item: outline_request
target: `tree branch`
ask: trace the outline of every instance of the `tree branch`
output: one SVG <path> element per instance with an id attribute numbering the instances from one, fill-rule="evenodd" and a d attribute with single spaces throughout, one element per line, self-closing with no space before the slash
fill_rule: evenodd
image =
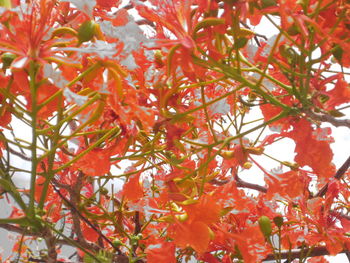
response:
<path id="1" fill-rule="evenodd" d="M 256 184 L 246 182 L 239 178 L 237 174 L 236 173 L 235 178 L 237 187 L 246 188 L 258 191 L 260 192 L 267 193 L 267 189 L 268 190 L 266 187 Z"/>
<path id="2" fill-rule="evenodd" d="M 74 233 L 75 233 L 77 237 L 77 241 L 85 248 L 91 250 L 98 251 L 100 248 L 95 244 L 87 242 L 83 236 L 83 234 L 81 228 L 79 217 L 83 219 L 88 225 L 92 224 L 82 215 L 81 214 L 75 206 L 74 204 L 80 203 L 79 202 L 80 197 L 78 193 L 80 192 L 80 191 L 82 183 L 82 176 L 83 175 L 79 174 L 76 184 L 74 186 L 75 189 L 67 189 L 70 195 L 70 200 L 69 200 L 58 190 L 54 184 L 52 184 L 53 188 L 55 191 L 66 204 L 69 208 L 71 212 L 73 224 Z"/>
<path id="3" fill-rule="evenodd" d="M 33 158 L 29 157 L 23 153 L 18 152 L 11 148 L 7 148 L 8 151 L 13 154 L 19 157 L 24 160 L 28 161 L 32 161 L 32 159 Z"/>
<path id="4" fill-rule="evenodd" d="M 324 248 L 322 245 L 322 247 L 318 247 L 306 249 L 296 249 L 289 251 L 282 251 L 280 255 L 282 259 L 289 259 L 285 262 L 288 263 L 292 262 L 295 259 L 302 257 L 306 257 L 304 256 L 307 255 L 307 257 L 313 257 L 329 255 L 329 253 L 325 246 Z M 275 260 L 275 258 L 273 254 L 269 254 L 263 261 Z M 349 253 L 349 251 L 345 250 L 341 252 L 339 253 Z"/>
<path id="5" fill-rule="evenodd" d="M 75 204 L 78 204 L 80 200 L 79 201 L 80 197 L 79 193 L 81 188 L 82 181 L 81 183 L 82 176 L 82 173 L 78 176 L 78 180 L 75 185 L 75 189 L 70 189 L 69 191 L 71 196 L 71 200 L 69 200 L 65 197 L 63 195 L 56 187 L 53 183 L 52 185 L 54 189 L 60 197 L 60 198 L 66 202 L 70 208 L 72 216 L 73 221 L 73 225 L 79 242 L 83 243 L 86 247 L 94 247 L 94 250 L 98 250 L 99 248 L 97 245 L 93 244 L 89 244 L 83 237 L 83 236 L 80 225 L 80 221 L 78 217 L 80 218 L 88 225 L 104 240 L 108 243 L 120 254 L 122 254 L 121 250 L 113 244 L 111 240 L 106 237 L 97 227 L 93 224 L 76 208 Z"/>
<path id="6" fill-rule="evenodd" d="M 57 253 L 56 248 L 57 242 L 56 238 L 51 231 L 46 225 L 43 230 L 43 234 L 42 235 L 45 240 L 45 241 L 47 248 L 47 263 L 56 263 L 57 261 Z"/>
<path id="7" fill-rule="evenodd" d="M 334 176 L 334 178 L 338 180 L 341 179 L 348 169 L 349 169 L 350 165 L 350 155 L 347 160 L 343 163 L 343 165 L 339 168 Z M 325 195 L 328 189 L 328 182 L 326 185 L 322 187 L 322 189 L 313 197 L 321 197 Z"/>
<path id="8" fill-rule="evenodd" d="M 35 237 L 43 237 L 44 239 L 44 233 L 42 233 L 40 234 L 35 232 L 31 232 L 26 229 L 10 224 L 0 224 L 0 228 L 4 229 L 8 231 L 22 235 L 30 236 Z M 57 245 L 65 245 L 70 246 L 72 245 L 65 240 L 61 239 L 57 239 L 56 242 Z"/>
<path id="9" fill-rule="evenodd" d="M 304 110 L 304 112 L 308 117 L 309 117 L 314 120 L 320 121 L 323 122 L 327 122 L 331 124 L 336 127 L 342 126 L 350 128 L 350 120 L 346 119 L 344 120 L 338 119 L 328 114 L 324 113 L 316 113 L 310 109 Z"/>
<path id="10" fill-rule="evenodd" d="M 250 189 L 258 191 L 263 193 L 267 193 L 268 189 L 269 188 L 256 184 L 254 184 L 246 182 L 241 179 L 236 175 L 235 174 L 235 178 L 237 187 Z M 339 212 L 334 210 L 330 210 L 330 212 L 339 216 L 350 221 L 350 216 Z M 344 166 L 344 164 L 343 165 L 338 171 L 335 176 L 335 178 L 339 179 L 340 178 L 336 178 L 342 173 Z M 212 184 L 216 184 L 221 185 L 225 184 L 228 182 L 227 180 L 223 181 L 219 181 L 217 180 Z M 350 156 L 347 161 L 345 163 L 350 162 Z M 324 188 L 326 188 L 327 184 Z M 214 179 L 211 181 L 212 182 Z"/>

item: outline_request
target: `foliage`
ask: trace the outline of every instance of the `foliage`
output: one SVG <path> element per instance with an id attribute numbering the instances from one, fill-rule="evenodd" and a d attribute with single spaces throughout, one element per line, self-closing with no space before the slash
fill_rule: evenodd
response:
<path id="1" fill-rule="evenodd" d="M 0 41 L 1 66 L 0 103 L 1 201 L 11 203 L 12 211 L 9 216 L 0 219 L 0 227 L 19 234 L 9 260 L 57 262 L 69 261 L 60 249 L 61 245 L 76 248 L 78 262 L 186 262 L 193 258 L 201 262 L 258 262 L 269 259 L 306 262 L 307 257 L 314 257 L 308 262 L 326 262 L 322 255 L 335 255 L 350 250 L 350 198 L 348 170 L 350 158 L 337 171 L 333 161 L 331 130 L 322 123 L 350 128 L 350 120 L 344 119 L 344 112 L 350 101 L 350 88 L 345 78 L 350 64 L 350 3 L 342 0 L 216 0 L 163 0 L 131 1 L 126 5 L 117 0 L 2 0 Z M 280 159 L 280 154 L 272 150 L 283 146 L 285 142 L 295 142 L 295 156 L 288 160 Z M 18 173 L 30 178 L 29 188 L 18 187 L 15 178 Z M 261 30 L 261 25 L 273 25 L 277 33 L 267 38 Z M 34 242 L 45 243 L 45 250 L 31 251 Z M 21 139 L 21 129 L 30 134 L 29 140 Z M 108 187 L 119 182 L 121 189 Z M 21 122 L 21 128 L 14 127 L 14 122 Z M 22 165 L 26 162 L 30 163 L 29 170 Z"/>

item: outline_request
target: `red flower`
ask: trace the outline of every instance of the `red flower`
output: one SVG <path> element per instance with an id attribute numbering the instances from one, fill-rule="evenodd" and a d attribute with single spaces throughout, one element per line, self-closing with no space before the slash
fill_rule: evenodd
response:
<path id="1" fill-rule="evenodd" d="M 139 178 L 140 180 L 140 174 L 136 174 L 129 176 L 128 181 L 124 184 L 122 193 L 127 200 L 134 201 L 140 199 L 143 195 L 143 188 L 140 183 Z"/>
<path id="2" fill-rule="evenodd" d="M 145 252 L 147 255 L 147 262 L 150 263 L 158 263 L 160 262 L 175 263 L 177 262 L 175 256 L 175 246 L 173 242 L 167 242 L 163 240 L 159 239 L 161 240 L 155 240 L 159 242 L 155 243 L 149 244 Z"/>
<path id="3" fill-rule="evenodd" d="M 109 158 L 110 160 L 111 153 L 109 149 L 93 149 L 93 150 L 84 155 L 76 162 L 74 164 L 75 169 L 79 169 L 85 174 L 89 176 L 100 176 L 104 175 L 110 171 L 110 168 L 111 164 Z"/>
<path id="4" fill-rule="evenodd" d="M 39 1 L 33 1 L 25 7 L 20 8 L 21 11 L 8 10 L 2 15 L 3 17 L 2 21 L 8 22 L 11 26 L 2 26 L 2 31 L 0 35 L 0 51 L 9 52 L 18 56 L 12 63 L 12 68 L 24 68 L 28 66 L 29 61 L 36 61 L 44 65 L 49 60 L 54 60 L 63 62 L 68 60 L 61 55 L 57 55 L 53 45 L 58 40 L 50 39 L 50 33 L 52 28 L 55 27 L 55 22 L 57 19 L 58 13 L 56 9 L 55 10 L 56 1 L 50 0 L 41 0 Z"/>
<path id="5" fill-rule="evenodd" d="M 187 212 L 188 218 L 185 222 L 177 222 L 169 228 L 170 235 L 178 246 L 183 247 L 190 246 L 199 253 L 203 253 L 207 250 L 210 240 L 212 237 L 212 232 L 209 225 L 218 221 L 220 217 L 220 212 L 221 208 L 216 202 L 215 198 L 209 195 L 205 195 L 196 203 L 182 207 Z"/>
<path id="6" fill-rule="evenodd" d="M 120 0 L 97 0 L 96 3 L 97 3 L 96 6 L 99 7 L 100 7 L 104 9 L 109 10 L 113 7 L 118 7 L 122 1 Z"/>

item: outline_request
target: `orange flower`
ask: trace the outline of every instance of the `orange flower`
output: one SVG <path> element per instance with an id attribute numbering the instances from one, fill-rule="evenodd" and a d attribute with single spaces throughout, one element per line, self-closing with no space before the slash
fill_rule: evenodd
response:
<path id="1" fill-rule="evenodd" d="M 111 163 L 109 157 L 110 159 L 111 154 L 109 149 L 93 149 L 93 150 L 86 154 L 76 162 L 74 164 L 75 169 L 79 169 L 85 174 L 89 176 L 101 176 L 109 172 L 110 170 Z"/>
<path id="2" fill-rule="evenodd" d="M 201 41 L 198 41 L 196 34 L 201 28 L 198 24 L 203 20 L 203 16 L 207 10 L 218 8 L 216 1 L 200 1 L 199 8 L 193 14 L 191 6 L 198 4 L 198 1 L 178 1 L 156 0 L 152 3 L 157 9 L 153 9 L 139 3 L 135 6 L 141 16 L 148 20 L 156 23 L 158 35 L 155 37 L 158 39 L 156 48 L 169 47 L 168 64 L 168 74 L 173 74 L 177 71 L 177 66 L 180 66 L 187 77 L 194 80 L 198 77 L 203 76 L 206 71 L 204 68 L 195 64 L 192 57 L 195 54 L 199 55 L 197 48 L 197 43 L 204 43 L 204 49 L 210 49 L 211 53 L 218 54 L 212 44 L 213 36 L 209 31 L 215 29 L 227 27 L 224 23 L 214 24 L 205 28 L 212 28 L 208 31 L 202 30 L 204 34 L 201 34 Z M 165 30 L 171 33 L 170 37 Z"/>
<path id="3" fill-rule="evenodd" d="M 290 132 L 288 132 L 287 136 L 294 140 L 296 144 L 295 152 L 297 153 L 295 160 L 301 167 L 306 165 L 310 166 L 320 179 L 322 178 L 326 179 L 333 175 L 335 171 L 335 167 L 332 163 L 333 153 L 329 142 L 321 140 L 317 140 L 313 138 L 313 134 L 314 130 L 309 122 L 305 119 L 301 119 L 296 122 L 292 125 L 294 129 Z"/>
<path id="4" fill-rule="evenodd" d="M 274 175 L 265 175 L 268 186 L 268 189 L 266 197 L 270 200 L 276 194 L 291 198 L 301 197 L 308 196 L 307 188 L 311 180 L 305 172 L 299 171 L 290 171 L 285 173 Z"/>
<path id="5" fill-rule="evenodd" d="M 124 184 L 123 189 L 123 194 L 125 198 L 131 201 L 134 201 L 140 199 L 143 195 L 143 188 L 139 182 L 140 174 L 134 174 L 129 177 L 127 182 Z"/>
<path id="6" fill-rule="evenodd" d="M 257 225 L 245 228 L 242 232 L 236 233 L 232 233 L 224 231 L 226 230 L 218 229 L 226 235 L 228 243 L 234 242 L 238 248 L 241 255 L 242 255 L 244 262 L 260 262 L 270 253 L 270 249 L 265 246 L 266 242 L 264 237 Z"/>
<path id="7" fill-rule="evenodd" d="M 17 69 L 26 68 L 30 60 L 31 61 L 36 61 L 42 64 L 45 64 L 47 60 L 51 60 L 54 58 L 58 61 L 63 62 L 67 60 L 61 55 L 56 54 L 58 51 L 52 46 L 57 40 L 49 39 L 51 30 L 54 26 L 55 21 L 57 21 L 58 11 L 55 9 L 56 1 L 50 0 L 41 0 L 39 1 L 31 1 L 26 7 L 24 6 L 16 11 L 18 9 L 7 10 L 2 16 L 1 23 L 5 21 L 11 25 L 11 27 L 2 26 L 2 33 L 0 36 L 0 51 L 9 52 L 18 56 L 12 63 L 12 67 Z"/>
<path id="8" fill-rule="evenodd" d="M 148 245 L 147 250 L 146 248 L 145 252 L 147 255 L 147 262 L 150 263 L 156 263 L 163 262 L 172 263 L 176 263 L 175 252 L 175 246 L 173 242 L 167 242 L 163 240 L 156 240 L 159 242 L 155 244 L 153 243 Z"/>
<path id="9" fill-rule="evenodd" d="M 188 218 L 185 222 L 181 222 L 177 221 L 174 225 L 169 228 L 170 235 L 174 240 L 175 244 L 181 247 L 191 246 L 195 250 L 200 254 L 204 253 L 207 249 L 211 238 L 212 238 L 213 233 L 209 227 L 209 225 L 218 221 L 220 217 L 220 207 L 212 196 L 206 195 L 201 197 L 197 203 L 185 206 L 182 208 L 187 212 Z"/>

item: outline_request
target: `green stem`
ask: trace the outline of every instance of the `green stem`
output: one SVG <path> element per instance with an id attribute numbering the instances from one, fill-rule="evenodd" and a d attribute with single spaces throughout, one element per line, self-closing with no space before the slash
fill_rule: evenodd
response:
<path id="1" fill-rule="evenodd" d="M 282 36 L 282 33 L 279 33 L 275 40 L 273 45 L 270 51 L 267 59 L 267 63 L 264 68 L 263 73 L 260 78 L 256 84 L 256 87 L 260 87 L 264 78 L 265 75 L 266 77 L 266 73 L 268 69 L 268 67 L 272 60 L 274 55 L 275 50 L 277 47 L 280 40 Z"/>
<path id="2" fill-rule="evenodd" d="M 101 99 L 101 95 L 98 93 L 85 103 L 77 110 L 70 115 L 63 119 L 55 125 L 45 129 L 40 130 L 36 131 L 39 133 L 37 134 L 43 134 L 53 129 L 58 129 L 65 123 L 70 121 L 81 112 L 87 108 L 89 106 L 98 100 Z M 89 124 L 89 121 L 88 121 L 82 125 L 86 125 L 85 126 Z"/>
<path id="3" fill-rule="evenodd" d="M 36 79 L 35 81 L 37 71 L 35 62 L 31 61 L 30 64 L 29 74 L 30 80 L 29 82 L 31 95 L 32 104 L 31 117 L 32 118 L 31 125 L 32 129 L 31 156 L 32 159 L 31 164 L 32 164 L 31 169 L 30 188 L 29 201 L 29 205 L 27 213 L 29 219 L 34 218 L 35 214 L 34 204 L 35 200 L 36 179 L 37 173 L 37 166 L 38 162 L 37 155 L 37 135 L 38 137 L 36 126 L 37 128 L 37 115 L 38 111 L 37 106 L 37 90 Z"/>
<path id="4" fill-rule="evenodd" d="M 53 151 L 51 155 L 48 156 L 48 167 L 47 176 L 46 176 L 41 195 L 38 206 L 39 210 L 42 210 L 47 196 L 47 192 L 51 181 L 55 174 L 53 171 L 53 169 L 55 158 L 55 153 L 57 152 Z M 60 126 L 59 126 L 55 129 L 52 140 L 51 141 L 51 149 L 56 149 L 56 144 L 57 146 L 60 136 Z M 63 108 L 59 106 L 57 116 L 57 125 L 63 117 L 62 112 L 63 114 Z M 61 105 L 62 101 L 62 96 L 59 97 L 58 105 Z"/>
<path id="5" fill-rule="evenodd" d="M 211 148 L 215 147 L 216 146 L 221 145 L 217 152 L 207 159 L 207 161 L 199 166 L 198 168 L 191 173 L 181 179 L 180 182 L 182 182 L 188 179 L 189 178 L 205 165 L 209 164 L 216 156 L 216 155 L 220 154 L 220 153 L 231 141 L 244 137 L 244 136 L 253 132 L 270 124 L 291 114 L 291 110 L 286 110 L 284 111 L 267 121 L 255 127 L 234 136 L 226 137 L 228 138 L 212 143 L 214 144 L 206 145 L 206 147 Z"/>
<path id="6" fill-rule="evenodd" d="M 0 170 L 1 174 L 0 183 L 0 185 L 3 189 L 4 190 L 10 194 L 23 211 L 26 211 L 27 208 L 20 194 L 9 176 L 5 174 L 2 170 Z"/>
<path id="7" fill-rule="evenodd" d="M 174 118 L 181 118 L 181 117 L 195 112 L 203 109 L 229 96 L 233 94 L 244 87 L 244 86 L 242 83 L 241 85 L 233 90 L 222 95 L 218 97 L 217 98 L 207 102 L 204 104 L 202 104 L 202 105 L 184 112 L 182 113 L 177 114 Z"/>
<path id="8" fill-rule="evenodd" d="M 241 59 L 243 63 L 249 66 L 250 66 L 249 70 L 245 69 L 250 72 L 254 72 L 269 80 L 278 86 L 283 88 L 284 89 L 290 94 L 292 93 L 292 87 L 289 86 L 278 80 L 274 78 L 268 74 L 264 73 L 264 71 L 256 67 L 247 60 L 241 55 Z"/>
<path id="9" fill-rule="evenodd" d="M 206 67 L 221 73 L 230 78 L 241 84 L 239 88 L 245 87 L 245 86 L 250 88 L 263 97 L 267 101 L 274 105 L 278 106 L 285 110 L 289 110 L 289 107 L 281 102 L 272 95 L 267 94 L 264 90 L 262 90 L 260 86 L 264 76 L 266 75 L 267 65 L 266 67 L 257 83 L 252 83 L 246 78 L 242 76 L 238 73 L 237 69 L 231 67 L 223 64 L 221 64 L 210 57 L 208 57 L 206 53 L 199 49 L 202 55 L 207 57 L 210 61 L 210 63 L 197 57 L 192 57 L 195 63 L 201 66 Z M 273 51 L 271 51 L 269 58 L 272 59 L 272 55 Z M 276 46 L 279 38 L 277 38 L 274 46 Z"/>
<path id="10" fill-rule="evenodd" d="M 10 0 L 0 0 L 0 6 L 3 7 L 10 9 L 12 7 L 11 2 Z"/>
<path id="11" fill-rule="evenodd" d="M 274 246 L 272 241 L 271 240 L 271 236 L 270 236 L 266 238 L 268 243 L 269 243 L 273 251 L 273 255 L 275 259 L 276 263 L 280 263 L 281 262 L 276 254 L 276 250 Z"/>
<path id="12" fill-rule="evenodd" d="M 102 66 L 98 63 L 95 63 L 83 72 L 78 76 L 71 81 L 66 85 L 68 88 L 72 86 L 77 82 L 81 80 L 87 75 Z M 61 88 L 60 90 L 59 90 L 44 102 L 37 107 L 41 108 L 44 107 L 46 105 L 57 97 L 61 95 L 63 91 Z"/>
<path id="13" fill-rule="evenodd" d="M 234 136 L 229 137 L 223 140 L 222 140 L 207 146 L 211 146 L 214 147 L 218 145 L 226 142 L 226 144 L 231 141 L 236 139 L 244 137 L 246 135 L 251 133 L 272 123 L 289 115 L 294 112 L 291 110 L 284 110 L 279 114 L 267 121 L 257 126 L 246 131 L 241 133 Z"/>
<path id="14" fill-rule="evenodd" d="M 21 217 L 19 218 L 0 218 L 0 224 L 17 224 L 21 226 L 30 226 L 30 224 L 27 218 L 25 217 Z"/>
<path id="15" fill-rule="evenodd" d="M 192 84 L 184 86 L 180 87 L 182 86 L 179 87 L 178 91 L 180 91 L 191 88 L 196 88 L 201 86 L 205 86 L 213 83 L 218 83 L 220 81 L 225 79 L 227 77 L 223 76 L 225 77 L 221 77 L 216 79 L 210 80 L 203 82 L 199 82 Z"/>
<path id="16" fill-rule="evenodd" d="M 215 131 L 211 122 L 210 123 L 210 119 L 207 108 L 208 105 L 207 105 L 205 97 L 204 86 L 201 86 L 201 94 L 202 104 L 204 107 L 203 109 L 205 114 L 206 120 L 209 128 L 212 134 L 214 141 L 217 141 L 217 137 L 216 136 Z"/>

